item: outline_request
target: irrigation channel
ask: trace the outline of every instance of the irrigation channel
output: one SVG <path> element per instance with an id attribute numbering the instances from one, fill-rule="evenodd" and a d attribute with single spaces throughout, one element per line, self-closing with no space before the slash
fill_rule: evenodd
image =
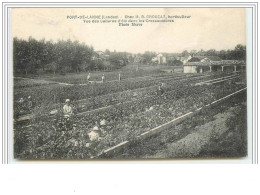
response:
<path id="1" fill-rule="evenodd" d="M 151 86 L 140 88 L 129 90 L 113 93 L 102 95 L 97 97 L 99 100 L 108 96 L 112 96 L 113 97 L 108 99 L 110 99 L 109 105 L 105 106 L 98 106 L 97 101 L 92 98 L 77 100 L 72 103 L 77 104 L 78 111 L 76 115 L 80 115 L 84 114 L 108 109 L 114 105 L 118 105 L 123 101 L 119 99 L 127 93 L 127 97 L 131 99 L 125 102 L 129 102 L 131 101 L 133 102 L 139 99 L 152 97 L 156 95 L 152 95 L 143 97 L 142 93 L 141 94 L 139 98 L 138 97 L 137 93 L 150 91 L 152 94 L 156 91 L 158 84 L 156 84 Z M 213 75 L 191 75 L 189 76 L 183 75 L 181 76 L 174 76 L 176 77 L 171 76 L 167 77 L 152 79 L 154 80 L 152 81 L 157 80 L 160 82 L 168 82 L 174 81 L 170 84 L 174 84 L 174 82 L 184 81 L 190 80 L 190 82 L 191 82 L 198 79 L 204 79 L 211 76 L 215 76 Z M 17 122 L 21 122 L 33 119 L 35 119 L 39 118 L 44 119 L 48 118 L 50 119 L 54 117 L 54 115 L 49 113 L 53 111 L 57 111 L 57 108 L 61 106 L 61 104 L 56 104 L 51 107 L 51 108 L 47 109 L 46 107 L 40 108 L 38 109 L 44 110 L 48 110 L 48 112 L 47 113 L 43 113 L 39 115 L 29 114 L 21 116 L 17 119 Z M 200 82 L 195 83 L 194 85 L 213 84 L 230 80 L 240 77 L 239 76 L 238 74 L 233 74 L 229 76 L 225 76 Z M 93 104 L 94 103 L 97 107 L 93 109 L 89 109 L 87 105 Z M 169 90 L 170 91 L 174 90 L 174 88 Z"/>
<path id="2" fill-rule="evenodd" d="M 197 115 L 203 111 L 204 110 L 216 106 L 233 97 L 241 93 L 246 93 L 247 88 L 246 87 L 244 88 L 239 90 L 224 97 L 214 101 L 209 104 L 208 104 L 193 111 L 188 112 L 170 121 L 150 130 L 143 133 L 137 136 L 129 141 L 125 141 L 118 144 L 110 148 L 105 150 L 97 156 L 92 158 L 113 158 L 113 156 L 116 156 L 121 152 L 131 146 L 136 145 L 136 143 L 143 142 L 147 139 L 153 136 L 159 135 L 162 131 L 166 131 L 188 119 Z"/>

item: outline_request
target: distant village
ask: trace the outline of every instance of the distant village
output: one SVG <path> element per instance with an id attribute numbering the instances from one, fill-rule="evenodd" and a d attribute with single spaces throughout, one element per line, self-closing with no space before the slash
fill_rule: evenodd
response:
<path id="1" fill-rule="evenodd" d="M 184 70 L 184 73 L 194 73 L 208 71 L 212 71 L 220 69 L 223 71 L 226 69 L 230 69 L 230 67 L 236 71 L 238 68 L 245 67 L 245 60 L 230 60 L 222 59 L 218 56 L 201 56 L 193 54 L 187 54 L 183 56 L 180 54 L 174 54 L 156 53 L 158 54 L 153 53 L 154 56 L 147 59 L 143 54 L 126 54 L 128 63 L 132 63 L 138 65 L 163 65 L 171 67 L 172 66 L 183 66 Z M 109 59 L 110 55 L 106 54 L 106 53 L 101 51 L 97 51 L 92 59 L 95 60 L 102 60 L 104 64 L 110 66 Z M 121 63 L 123 64 L 123 59 Z"/>

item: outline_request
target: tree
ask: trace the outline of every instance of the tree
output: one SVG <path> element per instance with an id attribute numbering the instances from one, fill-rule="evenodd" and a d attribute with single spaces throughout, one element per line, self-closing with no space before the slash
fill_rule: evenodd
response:
<path id="1" fill-rule="evenodd" d="M 223 50 L 220 51 L 218 56 L 223 60 L 226 60 L 227 58 L 227 51 Z"/>
<path id="2" fill-rule="evenodd" d="M 188 56 L 189 54 L 190 53 L 186 50 L 184 50 L 181 54 L 182 57 Z"/>
<path id="3" fill-rule="evenodd" d="M 216 51 L 215 49 L 211 49 L 207 51 L 206 52 L 206 56 L 217 56 Z"/>
<path id="4" fill-rule="evenodd" d="M 110 55 L 110 50 L 106 49 L 105 52 L 106 55 Z"/>
<path id="5" fill-rule="evenodd" d="M 50 71 L 51 72 L 55 75 L 58 69 L 58 64 L 56 62 L 52 62 L 46 65 L 45 66 L 46 71 Z"/>
<path id="6" fill-rule="evenodd" d="M 147 64 L 151 62 L 153 57 L 157 56 L 156 55 L 156 54 L 157 53 L 153 52 L 146 51 L 145 53 L 141 55 L 143 58 L 143 59 L 142 63 Z"/>
<path id="7" fill-rule="evenodd" d="M 190 53 L 192 56 L 196 55 L 197 53 L 197 51 L 195 50 L 191 50 Z"/>
<path id="8" fill-rule="evenodd" d="M 170 59 L 170 61 L 169 59 L 167 64 L 170 66 L 179 66 L 184 65 L 182 64 L 184 63 L 179 60 L 174 59 Z"/>
<path id="9" fill-rule="evenodd" d="M 200 62 L 201 60 L 200 59 L 196 57 L 192 57 L 189 61 L 188 59 L 188 62 Z"/>

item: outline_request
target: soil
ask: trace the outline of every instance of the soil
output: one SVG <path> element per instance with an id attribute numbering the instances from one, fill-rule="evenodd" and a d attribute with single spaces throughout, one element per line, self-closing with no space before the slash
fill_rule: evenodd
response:
<path id="1" fill-rule="evenodd" d="M 242 157 L 247 156 L 247 134 L 246 101 L 242 101 L 236 100 L 206 112 L 194 117 L 187 121 L 173 128 L 163 132 L 158 136 L 153 137 L 141 143 L 139 143 L 125 150 L 120 155 L 112 158 L 134 159 L 133 158 L 149 159 L 190 158 L 219 158 Z"/>
<path id="2" fill-rule="evenodd" d="M 167 144 L 167 148 L 163 150 L 159 151 L 154 155 L 150 156 L 147 157 L 149 158 L 180 158 L 187 157 L 187 158 L 200 156 L 201 153 L 205 147 L 210 144 L 212 136 L 213 137 L 219 137 L 229 130 L 227 126 L 226 125 L 226 120 L 231 116 L 233 116 L 233 111 L 235 108 L 233 107 L 229 109 L 224 113 L 219 113 L 214 116 L 214 120 L 200 126 L 196 126 L 192 132 L 188 135 L 181 139 L 176 142 Z"/>

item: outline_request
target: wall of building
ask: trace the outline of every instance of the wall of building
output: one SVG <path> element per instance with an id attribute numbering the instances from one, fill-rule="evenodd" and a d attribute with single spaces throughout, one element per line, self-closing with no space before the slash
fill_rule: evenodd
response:
<path id="1" fill-rule="evenodd" d="M 184 73 L 197 73 L 196 66 L 184 66 Z"/>

